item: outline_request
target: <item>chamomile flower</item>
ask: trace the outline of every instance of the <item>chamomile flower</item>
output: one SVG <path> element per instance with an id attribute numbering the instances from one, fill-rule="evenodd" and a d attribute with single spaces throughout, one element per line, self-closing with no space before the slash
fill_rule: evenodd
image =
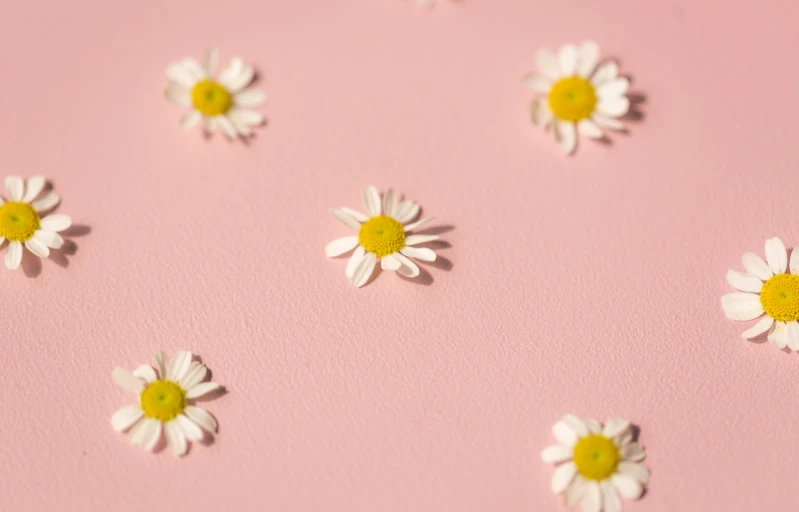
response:
<path id="1" fill-rule="evenodd" d="M 166 98 L 175 105 L 192 108 L 182 117 L 181 126 L 185 129 L 190 129 L 202 122 L 206 133 L 213 133 L 218 129 L 230 138 L 252 135 L 252 127 L 265 123 L 263 115 L 249 108 L 261 106 L 265 100 L 265 94 L 259 89 L 243 89 L 252 82 L 255 74 L 253 66 L 245 63 L 240 57 L 233 57 L 228 66 L 217 76 L 218 52 L 214 47 L 207 51 L 202 66 L 196 59 L 188 58 L 169 64 L 166 70 L 168 81 L 165 93 Z"/>
<path id="2" fill-rule="evenodd" d="M 645 458 L 645 449 L 634 440 L 628 420 L 621 418 L 610 418 L 604 426 L 594 419 L 581 419 L 568 414 L 553 426 L 553 433 L 560 444 L 550 446 L 542 451 L 541 458 L 546 463 L 559 464 L 554 473 L 551 484 L 552 491 L 557 494 L 563 494 L 565 503 L 569 508 L 581 502 L 583 512 L 619 512 L 622 507 L 619 495 L 632 499 L 640 498 L 649 479 L 649 471 L 638 463 Z"/>
<path id="3" fill-rule="evenodd" d="M 346 267 L 346 275 L 354 286 L 360 287 L 367 283 L 379 260 L 382 269 L 396 271 L 407 277 L 417 277 L 420 272 L 419 267 L 410 258 L 414 258 L 424 261 L 435 261 L 436 255 L 432 249 L 415 246 L 439 239 L 437 235 L 411 234 L 413 230 L 425 223 L 431 221 L 433 217 L 411 222 L 420 214 L 420 206 L 415 202 L 408 200 L 399 201 L 399 197 L 392 189 L 388 189 L 382 198 L 374 186 L 366 186 L 363 191 L 363 197 L 368 215 L 347 207 L 338 208 L 330 210 L 331 215 L 348 227 L 357 231 L 357 235 L 340 238 L 329 243 L 325 248 L 325 256 L 332 257 L 344 254 L 355 249 Z"/>
<path id="4" fill-rule="evenodd" d="M 207 374 L 207 367 L 192 359 L 192 354 L 184 350 L 178 351 L 170 364 L 166 355 L 160 349 L 155 355 L 158 368 L 157 372 L 150 365 L 142 365 L 132 373 L 117 367 L 112 373 L 113 380 L 124 389 L 138 395 L 137 403 L 123 407 L 113 414 L 111 421 L 113 429 L 120 432 L 128 429 L 131 443 L 149 451 L 156 446 L 163 432 L 168 447 L 175 455 L 180 456 L 186 453 L 189 441 L 197 442 L 204 438 L 203 430 L 213 434 L 217 428 L 217 422 L 207 411 L 192 404 L 193 400 L 219 388 L 219 384 L 212 382 L 203 382 Z"/>
<path id="5" fill-rule="evenodd" d="M 0 246 L 8 239 L 8 248 L 4 257 L 6 268 L 13 270 L 19 268 L 23 254 L 23 246 L 36 256 L 47 258 L 51 249 L 59 249 L 65 241 L 58 233 L 70 227 L 72 222 L 68 215 L 54 214 L 41 218 L 42 214 L 56 207 L 61 199 L 53 190 L 45 190 L 46 181 L 43 176 L 34 176 L 25 181 L 17 176 L 10 176 L 5 179 L 7 199 L 0 197 Z"/>
<path id="6" fill-rule="evenodd" d="M 755 319 L 765 314 L 761 320 L 741 335 L 746 339 L 753 338 L 768 331 L 768 339 L 772 344 L 781 349 L 787 347 L 794 351 L 799 351 L 799 266 L 799 246 L 792 251 L 789 265 L 786 248 L 781 240 L 775 237 L 765 241 L 765 252 L 767 263 L 758 255 L 748 252 L 743 255 L 742 260 L 746 273 L 729 270 L 727 274 L 727 282 L 741 292 L 727 294 L 721 297 L 722 306 L 727 317 L 734 320 L 746 321 Z"/>
<path id="7" fill-rule="evenodd" d="M 599 45 L 592 40 L 579 44 L 567 44 L 561 47 L 557 55 L 545 48 L 538 50 L 536 57 L 538 72 L 526 76 L 524 81 L 537 95 L 531 104 L 531 115 L 534 125 L 548 128 L 564 152 L 571 154 L 576 148 L 578 134 L 597 139 L 604 137 L 604 129 L 622 130 L 625 126 L 617 119 L 628 112 L 630 103 L 626 95 L 630 85 L 628 79 L 618 76 L 618 65 L 614 60 L 608 60 L 598 65 L 599 55 Z"/>

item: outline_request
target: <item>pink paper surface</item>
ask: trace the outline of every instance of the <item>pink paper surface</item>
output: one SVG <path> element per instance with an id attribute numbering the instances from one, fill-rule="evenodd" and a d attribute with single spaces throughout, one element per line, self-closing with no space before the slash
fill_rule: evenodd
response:
<path id="1" fill-rule="evenodd" d="M 434 11 L 421 10 L 410 0 L 83 2 L 14 2 L 0 18 L 1 174 L 47 174 L 63 197 L 60 209 L 91 233 L 73 237 L 76 253 L 38 266 L 29 254 L 17 273 L 0 268 L 3 352 L 0 376 L 0 509 L 7 511 L 196 511 L 457 512 L 559 510 L 559 499 L 548 491 L 553 468 L 540 462 L 539 451 L 553 441 L 549 428 L 566 411 L 601 419 L 622 414 L 640 427 L 653 479 L 644 500 L 624 503 L 628 511 L 786 511 L 799 506 L 796 481 L 799 415 L 797 357 L 739 337 L 746 326 L 725 319 L 719 297 L 731 290 L 723 278 L 746 250 L 762 254 L 765 238 L 779 235 L 790 248 L 799 242 L 796 124 L 799 115 L 795 2 L 603 1 L 440 0 Z M 593 37 L 633 80 L 633 92 L 647 96 L 641 119 L 607 145 L 586 141 L 571 159 L 529 122 L 523 74 L 533 70 L 536 48 Z M 212 447 L 194 445 L 185 459 L 137 450 L 109 426 L 112 412 L 135 399 L 111 382 L 111 369 L 152 363 L 154 350 L 188 348 L 200 355 L 229 393 L 204 405 L 219 419 L 220 430 Z M 326 260 L 324 244 L 350 232 L 327 214 L 329 206 L 361 207 L 360 187 L 394 187 L 422 204 L 450 246 L 437 249 L 442 260 L 413 282 L 385 273 L 359 291 L 344 279 L 345 259 Z M 223 62 L 236 53 L 258 65 L 269 123 L 249 145 L 179 129 L 180 110 L 162 99 L 165 66 L 172 60 L 201 54 L 209 43 L 220 46 Z"/>

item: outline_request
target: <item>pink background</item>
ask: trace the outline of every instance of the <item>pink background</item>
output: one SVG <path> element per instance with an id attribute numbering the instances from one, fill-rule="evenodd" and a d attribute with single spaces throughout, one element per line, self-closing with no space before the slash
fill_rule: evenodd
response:
<path id="1" fill-rule="evenodd" d="M 653 478 L 644 500 L 624 503 L 629 511 L 788 510 L 799 506 L 796 485 L 799 413 L 796 357 L 739 337 L 746 326 L 725 320 L 718 298 L 730 290 L 723 277 L 748 249 L 762 254 L 765 237 L 780 236 L 790 248 L 799 242 L 797 203 L 797 4 L 793 2 L 603 1 L 443 0 L 430 12 L 407 0 L 83 2 L 13 2 L 0 19 L 1 174 L 47 174 L 64 198 L 59 211 L 73 215 L 75 251 L 37 264 L 28 254 L 19 272 L 0 271 L 3 349 L 0 383 L 0 497 L 2 510 L 437 512 L 558 510 L 560 501 L 548 491 L 552 468 L 539 462 L 538 451 L 552 441 L 550 426 L 566 411 L 599 418 L 622 414 L 640 426 Z M 569 159 L 527 119 L 530 94 L 520 83 L 538 48 L 587 38 L 599 40 L 604 56 L 617 56 L 637 93 L 645 95 L 644 117 L 609 145 L 587 142 Z M 221 423 L 214 446 L 194 446 L 186 459 L 136 450 L 109 426 L 112 412 L 134 399 L 111 382 L 110 370 L 152 362 L 157 347 L 171 352 L 184 347 L 200 355 L 229 393 L 205 404 Z M 361 291 L 347 285 L 344 259 L 326 260 L 322 247 L 349 232 L 326 213 L 331 206 L 360 206 L 360 187 L 397 187 L 438 218 L 440 261 L 414 282 L 384 273 Z M 257 65 L 270 100 L 264 110 L 270 124 L 248 145 L 179 130 L 180 111 L 161 98 L 167 62 L 202 52 L 209 43 L 220 46 L 224 61 L 236 52 Z"/>

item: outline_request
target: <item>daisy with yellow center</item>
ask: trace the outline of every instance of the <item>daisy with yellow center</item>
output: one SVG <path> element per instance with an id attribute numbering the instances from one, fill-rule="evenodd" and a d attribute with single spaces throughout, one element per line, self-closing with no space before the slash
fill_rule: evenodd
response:
<path id="1" fill-rule="evenodd" d="M 325 254 L 329 257 L 339 256 L 355 249 L 346 267 L 346 275 L 354 286 L 360 287 L 366 284 L 371 276 L 379 260 L 382 269 L 396 271 L 402 275 L 410 278 L 418 276 L 420 272 L 419 268 L 410 258 L 426 261 L 435 261 L 436 255 L 432 249 L 415 246 L 436 240 L 439 236 L 410 233 L 415 229 L 434 218 L 427 218 L 412 222 L 420 214 L 420 206 L 415 202 L 408 200 L 399 201 L 399 197 L 392 189 L 388 189 L 382 197 L 374 186 L 367 186 L 362 193 L 368 215 L 353 209 L 345 207 L 330 210 L 331 215 L 359 234 L 340 238 L 328 244 L 325 249 Z"/>
<path id="2" fill-rule="evenodd" d="M 550 446 L 542 451 L 541 458 L 546 463 L 559 464 L 553 475 L 551 486 L 554 493 L 563 494 L 565 503 L 569 508 L 581 502 L 583 512 L 619 512 L 622 507 L 619 495 L 632 499 L 640 498 L 649 479 L 649 471 L 639 463 L 645 458 L 645 449 L 634 440 L 629 422 L 622 418 L 610 418 L 604 426 L 594 419 L 581 419 L 573 415 L 566 415 L 552 429 L 559 444 Z"/>
<path id="3" fill-rule="evenodd" d="M 629 111 L 629 100 L 626 96 L 629 86 L 628 79 L 618 76 L 618 66 L 614 60 L 608 60 L 599 65 L 599 45 L 591 40 L 578 44 L 567 44 L 561 47 L 557 55 L 545 48 L 538 51 L 536 57 L 539 72 L 525 76 L 524 82 L 537 94 L 532 103 L 531 112 L 533 124 L 549 129 L 564 152 L 571 154 L 576 148 L 578 134 L 591 138 L 599 139 L 604 137 L 604 129 L 622 130 L 625 126 L 617 119 Z"/>
<path id="4" fill-rule="evenodd" d="M 192 109 L 182 117 L 181 126 L 185 129 L 191 129 L 202 121 L 205 131 L 210 134 L 218 129 L 231 139 L 237 136 L 252 136 L 252 127 L 263 124 L 265 119 L 261 114 L 249 108 L 261 106 L 265 100 L 265 94 L 260 90 L 244 88 L 251 83 L 255 75 L 254 68 L 238 57 L 232 58 L 228 66 L 217 76 L 218 52 L 214 47 L 207 51 L 202 66 L 196 59 L 188 58 L 169 64 L 166 71 L 168 82 L 165 92 L 166 98 L 174 104 Z"/>
<path id="5" fill-rule="evenodd" d="M 766 262 L 756 254 L 749 252 L 743 255 L 742 260 L 746 273 L 729 270 L 727 277 L 728 283 L 742 293 L 725 294 L 721 300 L 726 316 L 731 319 L 741 321 L 753 320 L 765 314 L 763 318 L 742 335 L 746 340 L 768 332 L 768 341 L 780 349 L 788 348 L 799 352 L 799 274 L 799 246 L 792 251 L 789 265 L 787 251 L 782 241 L 775 237 L 765 241 Z"/>
<path id="6" fill-rule="evenodd" d="M 42 218 L 42 214 L 56 207 L 61 199 L 53 190 L 46 189 L 46 179 L 42 176 L 34 176 L 25 181 L 17 176 L 9 176 L 4 180 L 8 199 L 0 198 L 0 246 L 8 239 L 8 248 L 4 257 L 6 268 L 13 270 L 20 266 L 23 254 L 23 246 L 36 256 L 47 258 L 51 249 L 59 249 L 65 241 L 58 233 L 70 227 L 72 222 L 68 215 L 60 214 L 49 215 Z"/>
<path id="7" fill-rule="evenodd" d="M 189 441 L 195 442 L 204 439 L 203 429 L 211 434 L 217 430 L 217 422 L 207 411 L 192 404 L 193 400 L 221 387 L 218 383 L 204 382 L 208 369 L 197 361 L 192 361 L 192 354 L 186 350 L 177 351 L 170 365 L 166 355 L 161 351 L 156 352 L 157 372 L 150 365 L 142 365 L 132 373 L 117 367 L 112 373 L 112 379 L 124 389 L 138 395 L 137 403 L 120 408 L 111 418 L 112 428 L 120 432 L 129 429 L 130 442 L 149 451 L 156 446 L 163 432 L 168 447 L 175 455 L 180 456 L 186 453 Z"/>

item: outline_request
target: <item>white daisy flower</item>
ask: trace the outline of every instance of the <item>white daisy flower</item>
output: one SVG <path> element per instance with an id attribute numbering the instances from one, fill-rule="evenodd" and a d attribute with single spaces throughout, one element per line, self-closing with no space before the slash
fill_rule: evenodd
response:
<path id="1" fill-rule="evenodd" d="M 265 94 L 259 89 L 243 89 L 252 82 L 255 74 L 253 66 L 245 63 L 240 57 L 233 57 L 228 66 L 216 76 L 218 53 L 214 47 L 207 51 L 202 66 L 196 59 L 188 58 L 169 64 L 166 70 L 168 81 L 165 93 L 166 98 L 175 105 L 193 108 L 181 119 L 181 126 L 185 129 L 192 129 L 202 120 L 206 133 L 213 133 L 217 128 L 230 138 L 253 135 L 251 127 L 264 124 L 263 115 L 249 108 L 261 106 L 265 101 Z"/>
<path id="2" fill-rule="evenodd" d="M 619 495 L 632 499 L 640 498 L 649 479 L 649 471 L 639 463 L 646 455 L 643 446 L 633 441 L 633 435 L 628 420 L 621 418 L 610 418 L 604 426 L 594 419 L 580 419 L 573 415 L 567 415 L 553 426 L 553 433 L 560 444 L 550 446 L 542 451 L 541 458 L 546 463 L 559 464 L 554 473 L 551 484 L 552 491 L 557 494 L 563 494 L 566 505 L 572 507 L 581 501 L 583 512 L 619 512 L 622 507 Z"/>
<path id="3" fill-rule="evenodd" d="M 745 321 L 752 320 L 765 314 L 764 318 L 742 334 L 745 339 L 753 338 L 768 331 L 768 339 L 772 344 L 781 349 L 787 347 L 794 351 L 799 351 L 799 277 L 799 246 L 792 251 L 789 266 L 786 248 L 781 240 L 777 237 L 765 241 L 765 252 L 767 263 L 756 254 L 748 252 L 743 255 L 742 260 L 746 273 L 729 270 L 726 277 L 729 284 L 742 292 L 727 294 L 721 297 L 722 306 L 727 317 L 734 320 Z M 791 270 L 786 274 L 786 266 Z"/>
<path id="4" fill-rule="evenodd" d="M 604 128 L 622 130 L 625 126 L 617 119 L 628 112 L 630 103 L 626 95 L 630 85 L 628 79 L 618 76 L 618 65 L 614 60 L 608 60 L 597 66 L 599 58 L 599 45 L 592 41 L 586 41 L 579 45 L 569 44 L 562 46 L 556 57 L 549 49 L 543 48 L 537 52 L 536 61 L 539 72 L 525 76 L 524 83 L 539 95 L 532 102 L 531 111 L 532 121 L 537 126 L 548 128 L 564 152 L 572 154 L 576 147 L 578 134 L 597 139 L 604 137 Z"/>
<path id="5" fill-rule="evenodd" d="M 420 206 L 415 202 L 408 200 L 399 201 L 399 195 L 389 188 L 382 198 L 375 187 L 368 186 L 362 191 L 368 215 L 347 207 L 330 210 L 331 215 L 347 226 L 358 231 L 357 235 L 340 238 L 329 243 L 325 248 L 325 254 L 329 257 L 339 256 L 355 249 L 346 267 L 346 274 L 354 286 L 361 287 L 369 280 L 379 259 L 382 269 L 396 271 L 407 277 L 417 277 L 420 272 L 419 268 L 410 258 L 426 261 L 435 261 L 436 255 L 432 249 L 415 246 L 439 239 L 437 235 L 410 234 L 412 230 L 433 219 L 427 218 L 412 222 L 420 213 Z"/>
<path id="6" fill-rule="evenodd" d="M 5 178 L 5 186 L 9 200 L 0 197 L 0 246 L 7 239 L 9 243 L 5 256 L 5 264 L 8 269 L 17 269 L 20 265 L 23 254 L 23 245 L 32 253 L 42 258 L 47 258 L 51 249 L 60 249 L 65 240 L 57 233 L 71 227 L 72 221 L 68 215 L 54 214 L 41 218 L 40 215 L 56 207 L 61 199 L 53 190 L 45 190 L 46 179 L 42 176 L 34 176 L 25 181 L 19 176 L 10 176 Z"/>
<path id="7" fill-rule="evenodd" d="M 166 355 L 160 349 L 155 355 L 158 368 L 157 373 L 150 365 L 142 365 L 132 373 L 117 367 L 112 373 L 113 380 L 124 389 L 138 394 L 139 398 L 136 404 L 123 407 L 112 416 L 111 421 L 113 429 L 120 432 L 130 428 L 129 437 L 131 443 L 150 451 L 158 444 L 163 430 L 168 447 L 176 456 L 186 454 L 188 441 L 201 441 L 204 436 L 202 429 L 212 434 L 217 428 L 217 422 L 207 411 L 193 405 L 193 400 L 219 388 L 219 384 L 212 382 L 202 382 L 207 373 L 207 367 L 192 359 L 192 354 L 186 350 L 177 351 L 170 365 Z"/>

